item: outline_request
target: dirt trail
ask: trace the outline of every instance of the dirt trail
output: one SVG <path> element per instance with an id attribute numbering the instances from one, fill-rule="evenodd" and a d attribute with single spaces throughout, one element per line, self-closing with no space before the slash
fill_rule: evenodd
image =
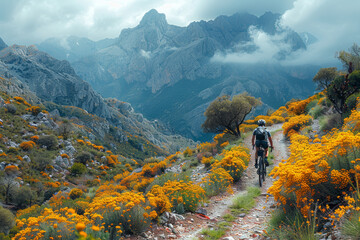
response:
<path id="1" fill-rule="evenodd" d="M 268 176 L 261 190 L 261 195 L 257 199 L 257 205 L 247 213 L 245 217 L 238 217 L 228 232 L 226 236 L 232 237 L 235 239 L 262 239 L 261 235 L 267 227 L 267 221 L 275 204 L 273 197 L 267 194 L 267 190 L 273 183 L 274 179 Z M 281 123 L 268 128 L 270 132 L 272 131 L 276 131 L 272 136 L 274 147 L 273 153 L 274 155 L 273 165 L 268 168 L 267 171 L 269 173 L 275 165 L 276 167 L 282 159 L 287 159 L 289 156 L 288 146 L 283 136 L 281 129 Z M 251 160 L 246 171 L 247 177 L 245 181 L 244 187 L 251 186 L 259 186 L 258 179 L 254 165 L 255 151 L 251 151 Z M 251 142 L 251 136 L 244 142 L 248 148 L 252 149 Z M 269 200 L 266 202 L 267 195 Z"/>
<path id="2" fill-rule="evenodd" d="M 262 239 L 261 234 L 266 228 L 266 223 L 272 210 L 271 208 L 274 204 L 274 200 L 270 195 L 266 203 L 267 192 L 268 188 L 272 185 L 273 179 L 268 176 L 261 190 L 261 195 L 256 199 L 257 203 L 255 207 L 252 209 L 243 217 L 238 216 L 224 238 L 231 237 L 234 239 Z M 210 227 L 214 225 L 216 221 L 220 221 L 222 216 L 227 213 L 234 198 L 240 194 L 245 193 L 248 186 L 259 186 L 258 179 L 254 165 L 255 151 L 251 150 L 251 159 L 248 167 L 241 181 L 237 184 L 233 186 L 234 194 L 230 195 L 213 197 L 210 201 L 208 209 L 208 215 L 212 221 L 194 222 L 195 229 L 188 232 L 184 231 L 178 239 L 194 239 L 204 227 Z M 267 128 L 271 132 L 276 132 L 272 135 L 274 146 L 274 164 L 267 169 L 268 174 L 273 167 L 278 165 L 281 160 L 289 158 L 289 151 L 281 130 L 282 124 L 277 124 Z M 251 139 L 251 135 L 245 139 L 245 146 L 252 150 Z"/>

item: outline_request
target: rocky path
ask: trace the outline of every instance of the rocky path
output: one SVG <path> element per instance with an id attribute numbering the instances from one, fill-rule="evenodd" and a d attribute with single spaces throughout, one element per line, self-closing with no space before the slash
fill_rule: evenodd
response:
<path id="1" fill-rule="evenodd" d="M 243 217 L 238 217 L 228 232 L 226 236 L 229 239 L 263 239 L 262 235 L 264 230 L 267 228 L 267 222 L 275 204 L 273 197 L 267 194 L 267 191 L 274 181 L 271 177 L 267 176 L 265 183 L 261 189 L 261 195 L 255 200 L 257 201 L 256 206 L 252 209 Z M 288 147 L 283 136 L 280 124 L 267 128 L 271 131 L 275 132 L 272 137 L 273 138 L 274 148 L 273 155 L 274 153 L 273 165 L 268 168 L 268 174 L 274 166 L 277 166 L 282 159 L 287 159 L 289 155 Z M 251 151 L 251 160 L 247 169 L 244 181 L 244 187 L 251 186 L 259 186 L 258 179 L 254 165 L 255 151 Z M 252 149 L 251 142 L 251 136 L 244 142 L 248 148 Z M 266 201 L 267 195 L 268 197 L 268 201 Z"/>
<path id="2" fill-rule="evenodd" d="M 245 216 L 241 215 L 235 220 L 227 233 L 222 239 L 262 239 L 262 234 L 266 227 L 266 223 L 271 214 L 272 208 L 275 203 L 273 197 L 269 196 L 266 202 L 268 188 L 272 185 L 273 179 L 268 176 L 261 190 L 261 195 L 256 200 L 257 202 L 255 207 L 248 212 Z M 258 179 L 254 165 L 255 151 L 251 150 L 251 159 L 248 167 L 241 182 L 234 186 L 234 194 L 226 196 L 218 196 L 212 199 L 209 205 L 208 215 L 210 219 L 221 220 L 221 217 L 229 211 L 229 207 L 232 203 L 233 199 L 240 194 L 246 193 L 246 188 L 249 186 L 259 186 Z M 282 124 L 277 124 L 268 128 L 269 131 L 274 133 L 272 137 L 275 147 L 273 152 L 274 156 L 273 165 L 267 169 L 269 173 L 273 167 L 278 165 L 281 160 L 289 158 L 289 153 L 287 143 L 286 143 L 282 133 Z M 190 234 L 185 234 L 179 239 L 193 239 L 198 236 L 202 228 L 200 228 Z M 250 149 L 252 149 L 251 142 L 251 135 L 245 139 L 245 145 Z M 208 221 L 206 226 L 210 227 L 215 223 Z"/>

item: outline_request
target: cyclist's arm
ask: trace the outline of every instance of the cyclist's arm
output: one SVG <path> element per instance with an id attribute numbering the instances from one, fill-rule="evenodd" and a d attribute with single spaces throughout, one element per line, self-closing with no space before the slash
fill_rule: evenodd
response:
<path id="1" fill-rule="evenodd" d="M 255 135 L 253 135 L 252 138 L 252 146 L 256 145 L 255 144 Z"/>
<path id="2" fill-rule="evenodd" d="M 269 136 L 270 147 L 273 148 L 273 142 L 271 136 Z"/>

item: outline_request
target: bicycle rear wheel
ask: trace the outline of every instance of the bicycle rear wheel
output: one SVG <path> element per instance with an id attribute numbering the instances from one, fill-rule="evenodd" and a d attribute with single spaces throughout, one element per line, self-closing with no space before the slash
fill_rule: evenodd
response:
<path id="1" fill-rule="evenodd" d="M 259 186 L 262 187 L 263 179 L 264 179 L 263 176 L 263 167 L 264 169 L 263 158 L 261 157 L 259 157 L 259 167 L 258 165 L 259 169 L 258 167 L 259 182 Z"/>

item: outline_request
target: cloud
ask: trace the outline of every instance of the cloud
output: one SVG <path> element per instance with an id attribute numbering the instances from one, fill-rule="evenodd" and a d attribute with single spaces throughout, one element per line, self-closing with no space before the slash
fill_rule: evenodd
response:
<path id="1" fill-rule="evenodd" d="M 13 0 L 9 1 L 0 1 L 0 36 L 8 44 L 29 44 L 39 43 L 47 38 L 54 37 L 62 39 L 72 35 L 89 38 L 95 40 L 117 37 L 123 28 L 136 27 L 145 13 L 151 9 L 156 9 L 160 12 L 165 14 L 167 19 L 170 24 L 181 26 L 187 26 L 191 21 L 209 20 L 213 19 L 220 15 L 231 15 L 237 12 L 247 12 L 259 16 L 268 11 L 282 14 L 281 24 L 284 28 L 288 27 L 298 32 L 309 32 L 318 38 L 318 42 L 310 46 L 307 51 L 297 52 L 286 62 L 290 64 L 329 62 L 336 63 L 334 56 L 337 51 L 348 49 L 352 44 L 360 39 L 360 29 L 358 25 L 360 21 L 360 15 L 358 11 L 360 7 L 360 1 L 350 0 L 250 0 L 198 0 L 194 1 L 188 0 L 170 1 L 166 0 L 35 0 Z M 252 33 L 253 41 L 250 45 L 255 48 L 251 54 L 245 53 L 240 44 L 236 48 L 215 56 L 219 61 L 232 62 L 242 62 L 271 61 L 275 53 L 287 47 L 277 44 L 271 46 L 278 36 L 269 36 L 257 30 Z"/>
<path id="2" fill-rule="evenodd" d="M 0 36 L 9 44 L 31 44 L 38 43 L 50 37 L 64 38 L 73 35 L 89 38 L 93 40 L 98 40 L 106 38 L 113 38 L 118 36 L 122 29 L 136 26 L 140 21 L 144 14 L 151 9 L 156 9 L 160 12 L 165 13 L 168 21 L 171 25 L 186 26 L 193 21 L 208 20 L 213 19 L 220 15 L 231 15 L 237 12 L 247 12 L 260 15 L 266 11 L 283 12 L 291 6 L 293 0 L 272 0 L 271 3 L 267 0 L 225 0 L 221 1 L 213 0 L 196 0 L 198 1 L 184 0 L 171 1 L 165 0 L 76 0 L 12 0 L 10 1 L 0 1 Z"/>
<path id="3" fill-rule="evenodd" d="M 285 29 L 289 28 L 299 33 L 304 32 L 308 32 L 314 35 L 319 40 L 315 43 L 308 46 L 306 50 L 299 50 L 286 57 L 286 59 L 278 62 L 285 65 L 292 65 L 313 64 L 326 66 L 339 65 L 339 61 L 335 57 L 337 51 L 346 50 L 353 45 L 352 44 L 360 39 L 360 29 L 358 25 L 360 21 L 360 14 L 357 13 L 360 8 L 360 1 L 344 0 L 345 1 L 329 0 L 295 0 L 291 8 L 284 12 L 279 22 L 279 27 Z M 276 61 L 277 53 L 287 49 L 288 46 L 281 44 L 277 41 L 283 37 L 280 35 L 270 36 L 263 32 L 250 30 L 249 32 L 253 41 L 244 45 L 255 45 L 257 50 L 250 53 L 247 53 L 241 50 L 236 51 L 232 50 L 224 53 L 217 53 L 212 60 L 231 63 L 247 63 L 270 62 Z"/>
<path id="4" fill-rule="evenodd" d="M 226 51 L 225 53 L 217 52 L 211 60 L 224 63 L 245 63 L 249 64 L 256 63 L 271 63 L 277 60 L 281 52 L 288 52 L 290 49 L 290 45 L 283 42 L 284 36 L 285 38 L 285 33 L 280 34 L 270 35 L 260 30 L 253 26 L 250 26 L 248 31 L 250 36 L 251 41 L 244 43 L 239 43 L 234 49 Z"/>
<path id="5" fill-rule="evenodd" d="M 336 52 L 343 50 L 347 50 L 355 42 L 359 44 L 360 34 L 360 30 L 359 26 L 360 20 L 360 15 L 357 10 L 360 9 L 360 1 L 346 0 L 341 1 L 335 0 L 296 0 L 291 8 L 282 15 L 281 24 L 284 27 L 289 27 L 298 32 L 309 32 L 317 37 L 318 42 L 309 46 L 308 50 L 304 52 L 295 54 L 289 63 L 297 64 L 306 63 L 337 64 L 338 60 L 334 57 Z"/>

